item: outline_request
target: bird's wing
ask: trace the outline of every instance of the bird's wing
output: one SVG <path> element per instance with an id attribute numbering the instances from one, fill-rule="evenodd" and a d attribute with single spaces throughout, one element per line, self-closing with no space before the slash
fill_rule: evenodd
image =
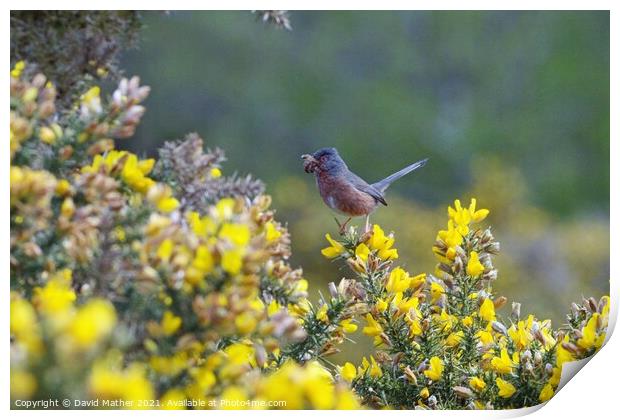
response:
<path id="1" fill-rule="evenodd" d="M 387 203 L 382 193 L 377 189 L 371 185 L 355 174 L 349 171 L 347 175 L 352 185 L 358 190 L 368 194 L 374 198 L 383 205 L 387 206 Z"/>

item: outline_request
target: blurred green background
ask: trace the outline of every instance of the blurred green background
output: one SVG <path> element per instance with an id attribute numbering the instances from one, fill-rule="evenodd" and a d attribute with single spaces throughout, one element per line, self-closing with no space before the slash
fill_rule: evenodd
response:
<path id="1" fill-rule="evenodd" d="M 389 207 L 380 209 L 372 218 L 388 231 L 395 231 L 401 260 L 411 272 L 433 272 L 435 263 L 431 249 L 437 231 L 445 226 L 447 205 L 457 198 L 477 197 L 480 206 L 492 210 L 488 220 L 503 248 L 494 265 L 500 272 L 495 291 L 522 303 L 522 311 L 562 323 L 571 303 L 585 296 L 609 293 L 609 12 L 291 12 L 292 32 L 255 22 L 250 12 L 146 13 L 139 49 L 124 54 L 122 67 L 128 75 L 138 74 L 154 90 L 146 103 L 148 111 L 135 137 L 120 146 L 150 155 L 166 140 L 182 137 L 186 132 L 197 131 L 210 147 L 224 147 L 229 160 L 223 172 L 250 172 L 266 182 L 280 221 L 287 223 L 293 239 L 293 265 L 303 266 L 314 295 L 328 283 L 349 275 L 322 257 L 319 251 L 325 245 L 324 232 L 337 233 L 331 213 L 321 201 L 311 175 L 304 174 L 299 156 L 325 146 L 336 146 L 353 171 L 373 182 L 416 160 L 429 156 L 428 166 L 394 184 L 387 194 Z"/>

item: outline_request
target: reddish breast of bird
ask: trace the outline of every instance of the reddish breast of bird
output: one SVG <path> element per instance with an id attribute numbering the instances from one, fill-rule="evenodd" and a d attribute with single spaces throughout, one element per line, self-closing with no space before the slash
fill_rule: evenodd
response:
<path id="1" fill-rule="evenodd" d="M 321 197 L 328 206 L 339 213 L 350 216 L 361 216 L 369 214 L 376 208 L 377 204 L 375 199 L 368 194 L 358 190 L 348 182 L 344 181 L 337 177 L 326 176 L 322 174 L 317 177 L 317 183 Z"/>

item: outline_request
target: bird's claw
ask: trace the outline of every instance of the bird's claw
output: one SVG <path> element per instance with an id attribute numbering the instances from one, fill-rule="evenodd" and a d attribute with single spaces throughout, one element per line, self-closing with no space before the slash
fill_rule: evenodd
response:
<path id="1" fill-rule="evenodd" d="M 335 216 L 334 219 L 339 229 L 339 234 L 342 236 L 344 236 L 346 231 L 346 226 L 351 219 L 352 218 L 348 218 L 345 222 L 341 224 Z"/>

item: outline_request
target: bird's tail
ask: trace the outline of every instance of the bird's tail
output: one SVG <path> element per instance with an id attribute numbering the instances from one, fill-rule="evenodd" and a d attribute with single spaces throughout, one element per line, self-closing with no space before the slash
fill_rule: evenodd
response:
<path id="1" fill-rule="evenodd" d="M 425 165 L 428 160 L 428 158 L 414 163 L 404 168 L 380 181 L 377 182 L 371 185 L 382 193 L 395 181 L 415 170 L 420 168 Z"/>

